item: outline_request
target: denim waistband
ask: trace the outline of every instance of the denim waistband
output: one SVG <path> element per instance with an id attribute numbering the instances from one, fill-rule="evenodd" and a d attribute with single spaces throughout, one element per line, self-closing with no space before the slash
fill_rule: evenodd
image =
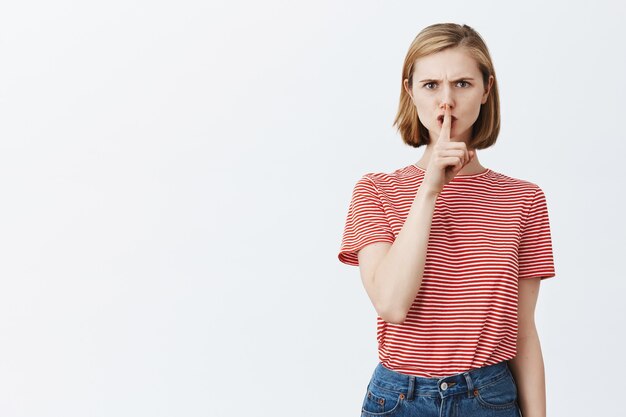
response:
<path id="1" fill-rule="evenodd" d="M 438 378 L 428 378 L 403 374 L 389 369 L 379 363 L 374 371 L 371 382 L 379 387 L 406 395 L 409 400 L 418 395 L 425 396 L 444 397 L 466 393 L 468 397 L 474 396 L 474 390 L 491 383 L 511 373 L 507 360 L 501 362 L 479 368 L 474 368 L 464 372 Z"/>

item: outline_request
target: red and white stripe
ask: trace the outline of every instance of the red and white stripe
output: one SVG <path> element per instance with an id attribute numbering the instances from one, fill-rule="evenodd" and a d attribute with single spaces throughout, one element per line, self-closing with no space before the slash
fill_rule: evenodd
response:
<path id="1" fill-rule="evenodd" d="M 555 276 L 549 219 L 545 195 L 538 185 L 487 169 L 477 174 L 456 176 L 438 196 L 433 217 L 422 284 L 404 323 L 396 325 L 377 318 L 377 334 L 380 361 L 388 368 L 403 373 L 425 377 L 441 377 L 513 358 L 516 354 L 518 280 L 539 277 L 543 279 Z M 358 266 L 357 252 L 366 245 L 380 241 L 392 243 L 402 227 L 425 172 L 414 164 L 390 173 L 368 173 L 356 182 L 349 207 L 338 259 L 348 265 Z"/>

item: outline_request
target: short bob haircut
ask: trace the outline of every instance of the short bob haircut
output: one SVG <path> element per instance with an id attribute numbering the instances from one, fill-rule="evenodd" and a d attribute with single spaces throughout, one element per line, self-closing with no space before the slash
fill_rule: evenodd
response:
<path id="1" fill-rule="evenodd" d="M 487 88 L 489 76 L 493 74 L 494 80 L 487 101 L 481 107 L 479 115 L 472 128 L 472 137 L 467 145 L 468 149 L 483 149 L 492 146 L 496 141 L 500 128 L 500 114 L 497 78 L 487 46 L 479 34 L 471 26 L 452 23 L 441 23 L 431 25 L 423 29 L 412 42 L 406 55 L 402 72 L 402 82 L 399 106 L 395 121 L 392 126 L 396 126 L 406 144 L 416 147 L 431 143 L 428 129 L 420 122 L 415 106 L 403 85 L 403 80 L 408 79 L 408 85 L 412 89 L 414 68 L 417 59 L 449 48 L 458 47 L 464 48 L 476 61 L 483 77 L 483 87 Z"/>

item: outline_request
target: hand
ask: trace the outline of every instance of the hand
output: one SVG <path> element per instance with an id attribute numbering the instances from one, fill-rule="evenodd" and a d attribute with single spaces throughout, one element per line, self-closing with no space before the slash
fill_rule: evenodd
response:
<path id="1" fill-rule="evenodd" d="M 451 123 L 451 111 L 448 105 L 445 103 L 443 125 L 438 140 L 434 147 L 425 175 L 422 185 L 433 191 L 438 193 L 442 191 L 443 187 L 451 181 L 463 167 L 473 160 L 476 151 L 467 149 L 467 145 L 463 142 L 450 141 Z"/>

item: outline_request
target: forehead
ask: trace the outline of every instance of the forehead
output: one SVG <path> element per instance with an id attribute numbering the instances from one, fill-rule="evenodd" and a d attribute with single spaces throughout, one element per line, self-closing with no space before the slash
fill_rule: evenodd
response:
<path id="1" fill-rule="evenodd" d="M 479 76 L 480 72 L 478 64 L 472 56 L 463 48 L 455 47 L 457 48 L 451 48 L 419 58 L 415 62 L 414 69 L 414 75 L 423 78 L 433 78 L 437 79 L 443 77 L 453 78 L 471 75 Z"/>

